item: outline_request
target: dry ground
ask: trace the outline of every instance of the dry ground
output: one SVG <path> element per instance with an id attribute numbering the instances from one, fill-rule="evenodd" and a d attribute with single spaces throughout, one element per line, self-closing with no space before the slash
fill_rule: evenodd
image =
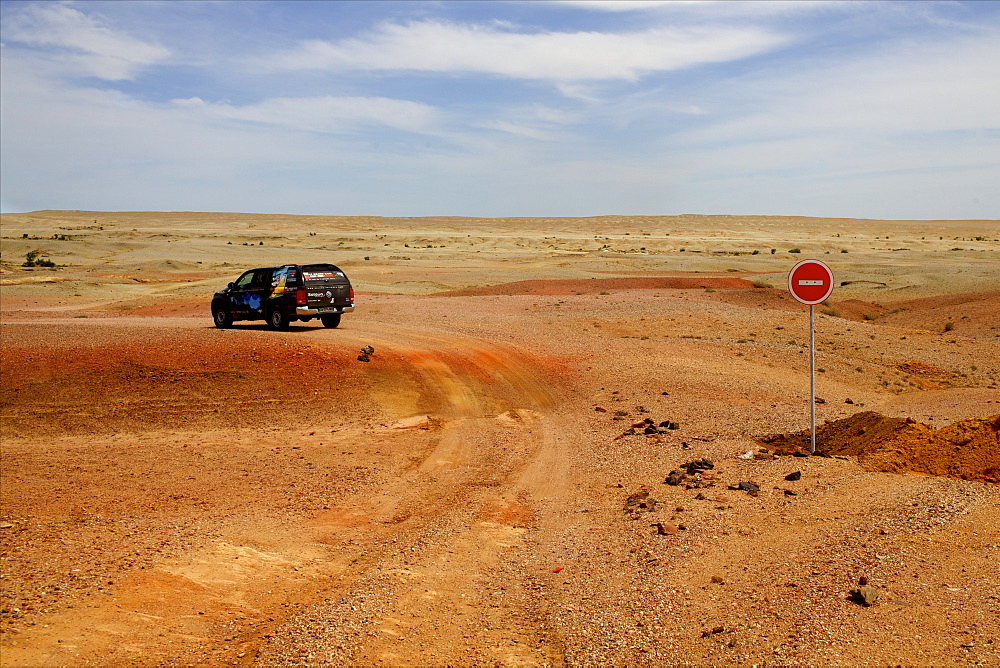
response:
<path id="1" fill-rule="evenodd" d="M 246 215 L 43 212 L 3 217 L 0 552 L 1 665 L 371 665 L 590 664 L 939 665 L 1000 664 L 1000 489 L 976 480 L 865 471 L 854 458 L 742 457 L 757 436 L 808 427 L 808 319 L 783 290 L 785 273 L 797 259 L 817 256 L 833 265 L 839 288 L 817 314 L 819 420 L 832 420 L 871 410 L 940 427 L 958 420 L 1000 413 L 1000 228 L 995 221 L 868 221 L 717 217 L 483 220 L 306 218 Z M 319 259 L 341 263 L 358 288 L 358 309 L 336 331 L 297 323 L 286 333 L 251 324 L 216 331 L 207 310 L 208 298 L 246 267 Z M 679 465 L 702 457 L 715 463 L 711 473 L 675 486 L 663 482 Z M 861 606 L 848 597 L 863 575 L 881 594 L 875 606 Z M 646 417 L 679 425 L 660 434 L 622 435 Z M 19 267 L 30 249 L 57 262 L 56 270 Z M 761 486 L 756 495 L 728 488 L 746 480 Z M 365 344 L 376 348 L 368 364 L 355 359 Z M 647 509 L 628 503 L 645 488 Z"/>

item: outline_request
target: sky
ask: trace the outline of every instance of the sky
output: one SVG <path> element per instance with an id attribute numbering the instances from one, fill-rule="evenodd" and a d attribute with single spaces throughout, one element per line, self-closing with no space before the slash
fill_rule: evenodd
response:
<path id="1" fill-rule="evenodd" d="M 338 215 L 479 217 L 718 214 L 910 219 L 1000 218 L 1000 2 L 897 2 L 513 1 L 507 2 L 137 1 L 29 2 L 2 0 L 0 6 L 0 208 L 4 213 L 46 209 L 239 212 Z"/>

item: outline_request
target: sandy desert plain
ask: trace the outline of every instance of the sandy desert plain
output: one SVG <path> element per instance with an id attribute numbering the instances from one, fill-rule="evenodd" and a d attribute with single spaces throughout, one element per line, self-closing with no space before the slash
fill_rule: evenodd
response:
<path id="1" fill-rule="evenodd" d="M 0 501 L 0 662 L 4 666 L 325 665 L 1000 665 L 1000 222 L 709 216 L 479 219 L 278 216 L 245 214 L 42 211 L 2 216 L 2 375 L 2 497 Z M 249 267 L 331 261 L 346 269 L 357 291 L 357 307 L 336 330 L 301 322 L 280 333 L 254 322 L 216 330 L 209 312 L 210 296 Z M 808 314 L 784 289 L 788 269 L 805 257 L 830 264 L 838 286 L 816 315 L 819 456 L 791 455 L 809 424 Z M 31 250 L 57 267 L 21 267 Z M 367 364 L 356 358 L 366 344 L 376 349 Z"/>

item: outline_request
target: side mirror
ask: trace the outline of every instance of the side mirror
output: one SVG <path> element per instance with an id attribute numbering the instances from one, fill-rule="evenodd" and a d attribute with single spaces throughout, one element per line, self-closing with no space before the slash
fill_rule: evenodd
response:
<path id="1" fill-rule="evenodd" d="M 234 287 L 234 282 L 229 282 L 227 287 L 231 289 L 232 288 Z"/>

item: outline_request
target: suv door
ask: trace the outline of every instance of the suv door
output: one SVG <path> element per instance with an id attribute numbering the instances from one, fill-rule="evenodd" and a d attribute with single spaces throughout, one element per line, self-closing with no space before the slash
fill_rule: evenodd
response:
<path id="1" fill-rule="evenodd" d="M 263 310 L 270 289 L 271 269 L 256 269 L 244 273 L 234 284 L 230 292 L 230 311 L 235 317 L 247 319 L 264 318 Z"/>

